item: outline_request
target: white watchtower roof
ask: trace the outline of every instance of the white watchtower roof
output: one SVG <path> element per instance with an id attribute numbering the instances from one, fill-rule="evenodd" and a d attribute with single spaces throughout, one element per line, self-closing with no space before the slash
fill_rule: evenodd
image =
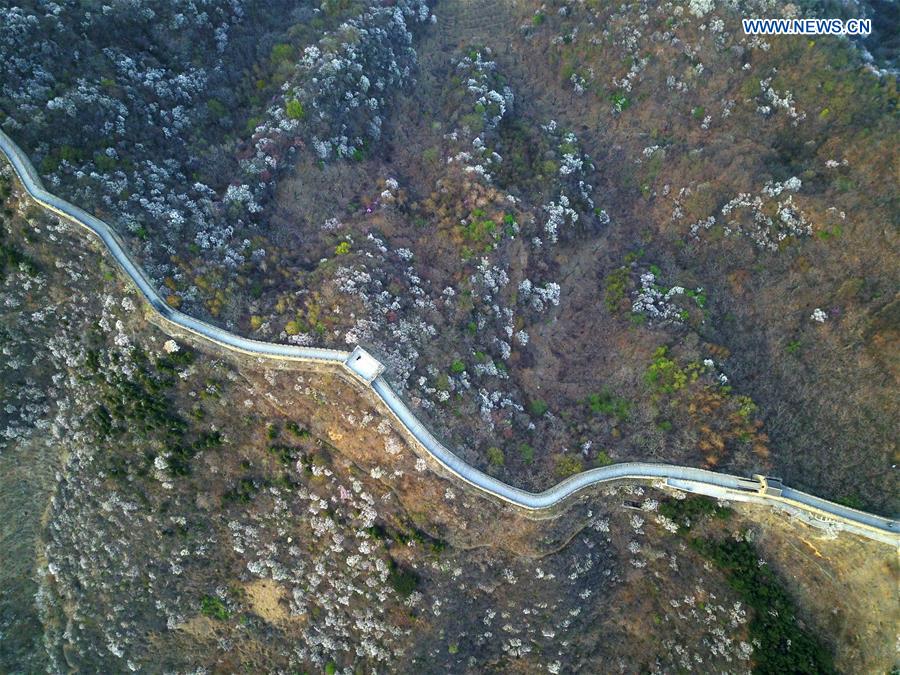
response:
<path id="1" fill-rule="evenodd" d="M 361 347 L 357 345 L 346 360 L 345 365 L 356 375 L 366 382 L 371 383 L 385 370 L 385 366 L 373 356 Z"/>

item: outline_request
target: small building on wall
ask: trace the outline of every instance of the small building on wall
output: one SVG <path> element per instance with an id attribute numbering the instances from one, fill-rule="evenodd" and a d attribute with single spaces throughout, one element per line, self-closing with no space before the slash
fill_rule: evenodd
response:
<path id="1" fill-rule="evenodd" d="M 343 364 L 357 377 L 362 380 L 367 384 L 371 384 L 376 378 L 384 372 L 385 366 L 377 359 L 361 347 L 357 345 Z"/>
<path id="2" fill-rule="evenodd" d="M 767 476 L 756 474 L 753 476 L 760 482 L 761 486 L 759 490 L 760 493 L 768 496 L 782 497 L 783 487 L 782 479 L 777 477 Z"/>

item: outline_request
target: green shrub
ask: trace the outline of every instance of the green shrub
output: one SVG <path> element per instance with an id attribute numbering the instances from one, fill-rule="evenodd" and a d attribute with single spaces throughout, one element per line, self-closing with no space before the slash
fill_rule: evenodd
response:
<path id="1" fill-rule="evenodd" d="M 592 413 L 596 415 L 613 415 L 618 419 L 623 421 L 628 419 L 630 410 L 630 405 L 629 401 L 621 397 L 616 396 L 604 388 L 602 392 L 589 395 L 586 401 Z"/>
<path id="2" fill-rule="evenodd" d="M 93 161 L 98 170 L 102 172 L 111 172 L 117 167 L 117 160 L 105 154 L 99 152 L 94 155 Z"/>
<path id="3" fill-rule="evenodd" d="M 817 232 L 817 235 L 821 240 L 826 241 L 830 239 L 840 237 L 843 233 L 843 229 L 839 225 L 835 225 L 830 229 L 823 229 Z"/>
<path id="4" fill-rule="evenodd" d="M 275 444 L 268 447 L 268 451 L 276 456 L 283 465 L 289 465 L 294 463 L 295 459 L 295 454 L 294 449 L 288 446 Z"/>
<path id="5" fill-rule="evenodd" d="M 627 292 L 629 277 L 629 271 L 627 267 L 622 266 L 606 275 L 604 280 L 605 296 L 605 302 L 607 309 L 611 312 L 615 312 L 619 310 Z"/>
<path id="6" fill-rule="evenodd" d="M 854 509 L 861 510 L 865 509 L 866 505 L 861 498 L 854 494 L 849 494 L 835 499 L 836 502 L 843 505 Z"/>
<path id="7" fill-rule="evenodd" d="M 543 416 L 547 412 L 549 408 L 546 402 L 540 399 L 535 399 L 530 402 L 529 407 L 530 411 L 532 415 L 538 417 Z"/>
<path id="8" fill-rule="evenodd" d="M 687 296 L 693 298 L 695 302 L 700 309 L 705 308 L 707 301 L 707 296 L 702 290 L 698 291 L 692 290 L 687 290 L 685 293 Z"/>
<path id="9" fill-rule="evenodd" d="M 784 588 L 781 581 L 769 565 L 759 565 L 760 554 L 751 543 L 728 538 L 721 541 L 697 538 L 690 541 L 692 548 L 711 561 L 724 573 L 729 585 L 754 612 L 749 625 L 749 641 L 757 643 L 752 668 L 754 673 L 810 673 L 823 674 L 836 673 L 831 649 L 816 633 L 800 624 L 795 603 Z"/>
<path id="10" fill-rule="evenodd" d="M 654 354 L 654 359 L 645 374 L 645 381 L 656 390 L 667 393 L 673 393 L 684 387 L 687 383 L 687 374 L 678 366 L 676 362 L 667 356 L 668 352 L 667 347 L 663 346 L 657 349 Z"/>
<path id="11" fill-rule="evenodd" d="M 305 116 L 305 111 L 301 102 L 296 99 L 289 99 L 286 104 L 286 113 L 289 119 L 300 120 Z"/>
<path id="12" fill-rule="evenodd" d="M 616 92 L 611 95 L 610 99 L 616 112 L 621 112 L 625 110 L 629 107 L 631 103 L 629 99 L 623 94 L 619 92 Z"/>
<path id="13" fill-rule="evenodd" d="M 458 359 L 454 360 L 450 367 L 450 372 L 453 374 L 460 374 L 465 371 L 466 368 L 464 362 Z"/>
<path id="14" fill-rule="evenodd" d="M 276 63 L 286 62 L 293 59 L 294 51 L 293 47 L 289 44 L 284 43 L 281 43 L 273 45 L 270 56 L 271 60 Z"/>
<path id="15" fill-rule="evenodd" d="M 487 245 L 492 241 L 498 238 L 498 228 L 497 224 L 494 220 L 484 218 L 484 212 L 480 210 L 476 210 L 471 215 L 468 223 L 463 227 L 462 231 L 464 239 L 469 243 L 481 248 Z"/>
<path id="16" fill-rule="evenodd" d="M 226 116 L 227 110 L 223 103 L 214 98 L 207 101 L 207 110 L 211 118 L 212 119 L 217 121 Z"/>
<path id="17" fill-rule="evenodd" d="M 415 572 L 401 567 L 392 561 L 389 577 L 389 581 L 393 589 L 399 594 L 404 597 L 409 597 L 415 590 L 419 582 L 419 577 Z"/>
<path id="18" fill-rule="evenodd" d="M 722 519 L 728 519 L 733 512 L 730 508 L 718 505 L 715 500 L 704 497 L 690 497 L 682 500 L 670 499 L 662 502 L 659 507 L 659 512 L 673 521 L 679 526 L 679 531 L 684 531 L 688 529 L 694 524 L 710 516 Z"/>
<path id="19" fill-rule="evenodd" d="M 299 438 L 308 438 L 311 434 L 307 429 L 300 427 L 297 423 L 293 421 L 289 421 L 286 425 L 286 429 L 293 435 Z"/>
<path id="20" fill-rule="evenodd" d="M 222 621 L 227 620 L 230 615 L 224 604 L 219 598 L 205 594 L 201 600 L 200 611 L 202 615 Z"/>
<path id="21" fill-rule="evenodd" d="M 559 454 L 556 458 L 555 467 L 555 471 L 557 475 L 563 478 L 571 476 L 581 472 L 583 469 L 583 463 L 581 457 L 574 455 Z"/>
<path id="22" fill-rule="evenodd" d="M 32 277 L 36 276 L 38 272 L 38 268 L 32 260 L 12 246 L 0 241 L 0 281 L 6 279 L 7 269 L 24 269 L 27 274 Z M 0 231 L 0 236 L 2 236 L 2 231 Z"/>
<path id="23" fill-rule="evenodd" d="M 433 165 L 437 165 L 440 155 L 438 147 L 430 147 L 423 151 L 422 156 L 423 160 L 427 163 Z"/>
<path id="24" fill-rule="evenodd" d="M 503 450 L 495 446 L 487 448 L 487 455 L 489 463 L 494 466 L 503 466 L 505 462 L 505 456 Z"/>
<path id="25" fill-rule="evenodd" d="M 342 241 L 336 246 L 335 251 L 335 255 L 344 255 L 349 254 L 351 250 L 351 244 L 347 241 Z"/>
<path id="26" fill-rule="evenodd" d="M 59 166 L 59 159 L 52 155 L 47 155 L 40 161 L 39 165 L 40 173 L 46 175 L 55 172 Z"/>
<path id="27" fill-rule="evenodd" d="M 526 443 L 522 443 L 519 447 L 519 451 L 521 456 L 523 460 L 526 464 L 532 464 L 534 457 L 534 448 L 530 445 Z"/>
<path id="28" fill-rule="evenodd" d="M 222 435 L 220 431 L 213 432 L 207 432 L 201 433 L 193 443 L 191 443 L 191 449 L 196 453 L 208 449 L 220 447 L 222 443 Z"/>
<path id="29" fill-rule="evenodd" d="M 246 133 L 253 134 L 258 126 L 263 122 L 262 117 L 258 116 L 255 116 L 248 119 L 245 128 Z"/>
<path id="30" fill-rule="evenodd" d="M 252 501 L 259 489 L 256 481 L 248 477 L 240 479 L 237 485 L 223 494 L 222 501 L 225 505 L 232 503 L 247 504 Z"/>
<path id="31" fill-rule="evenodd" d="M 751 397 L 744 395 L 739 395 L 734 398 L 738 405 L 737 414 L 741 416 L 745 420 L 750 418 L 756 411 L 757 407 Z"/>
<path id="32" fill-rule="evenodd" d="M 594 461 L 594 467 L 600 467 L 607 466 L 614 463 L 614 461 L 609 455 L 606 451 L 599 451 Z"/>

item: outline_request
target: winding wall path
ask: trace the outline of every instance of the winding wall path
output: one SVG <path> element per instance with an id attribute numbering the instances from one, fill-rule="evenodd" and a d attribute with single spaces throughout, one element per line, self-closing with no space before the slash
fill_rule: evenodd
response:
<path id="1" fill-rule="evenodd" d="M 662 481 L 669 487 L 734 501 L 755 502 L 782 509 L 814 525 L 846 530 L 899 547 L 900 543 L 900 521 L 863 512 L 785 487 L 781 490 L 767 490 L 764 481 L 688 467 L 650 463 L 620 463 L 579 473 L 543 492 L 533 493 L 509 485 L 469 465 L 443 445 L 413 414 L 382 376 L 383 366 L 359 347 L 352 352 L 257 341 L 239 336 L 185 314 L 168 305 L 128 254 L 122 241 L 109 225 L 80 208 L 45 190 L 37 173 L 27 156 L 4 132 L 0 130 L 0 148 L 32 199 L 51 212 L 88 230 L 100 239 L 152 308 L 167 321 L 196 336 L 230 350 L 253 356 L 277 360 L 331 364 L 347 371 L 364 386 L 369 387 L 393 414 L 405 430 L 445 472 L 486 494 L 532 513 L 542 512 L 559 506 L 574 494 L 590 486 L 620 480 Z"/>

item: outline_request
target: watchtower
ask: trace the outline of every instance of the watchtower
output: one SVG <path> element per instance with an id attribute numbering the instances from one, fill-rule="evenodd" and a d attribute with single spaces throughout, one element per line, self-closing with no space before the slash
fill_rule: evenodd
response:
<path id="1" fill-rule="evenodd" d="M 766 476 L 759 474 L 754 474 L 754 478 L 760 482 L 759 494 L 770 496 L 781 497 L 784 489 L 782 479 L 778 477 Z"/>
<path id="2" fill-rule="evenodd" d="M 384 372 L 385 366 L 373 356 L 361 347 L 357 345 L 343 364 L 355 375 L 367 384 L 371 384 L 376 378 Z"/>

